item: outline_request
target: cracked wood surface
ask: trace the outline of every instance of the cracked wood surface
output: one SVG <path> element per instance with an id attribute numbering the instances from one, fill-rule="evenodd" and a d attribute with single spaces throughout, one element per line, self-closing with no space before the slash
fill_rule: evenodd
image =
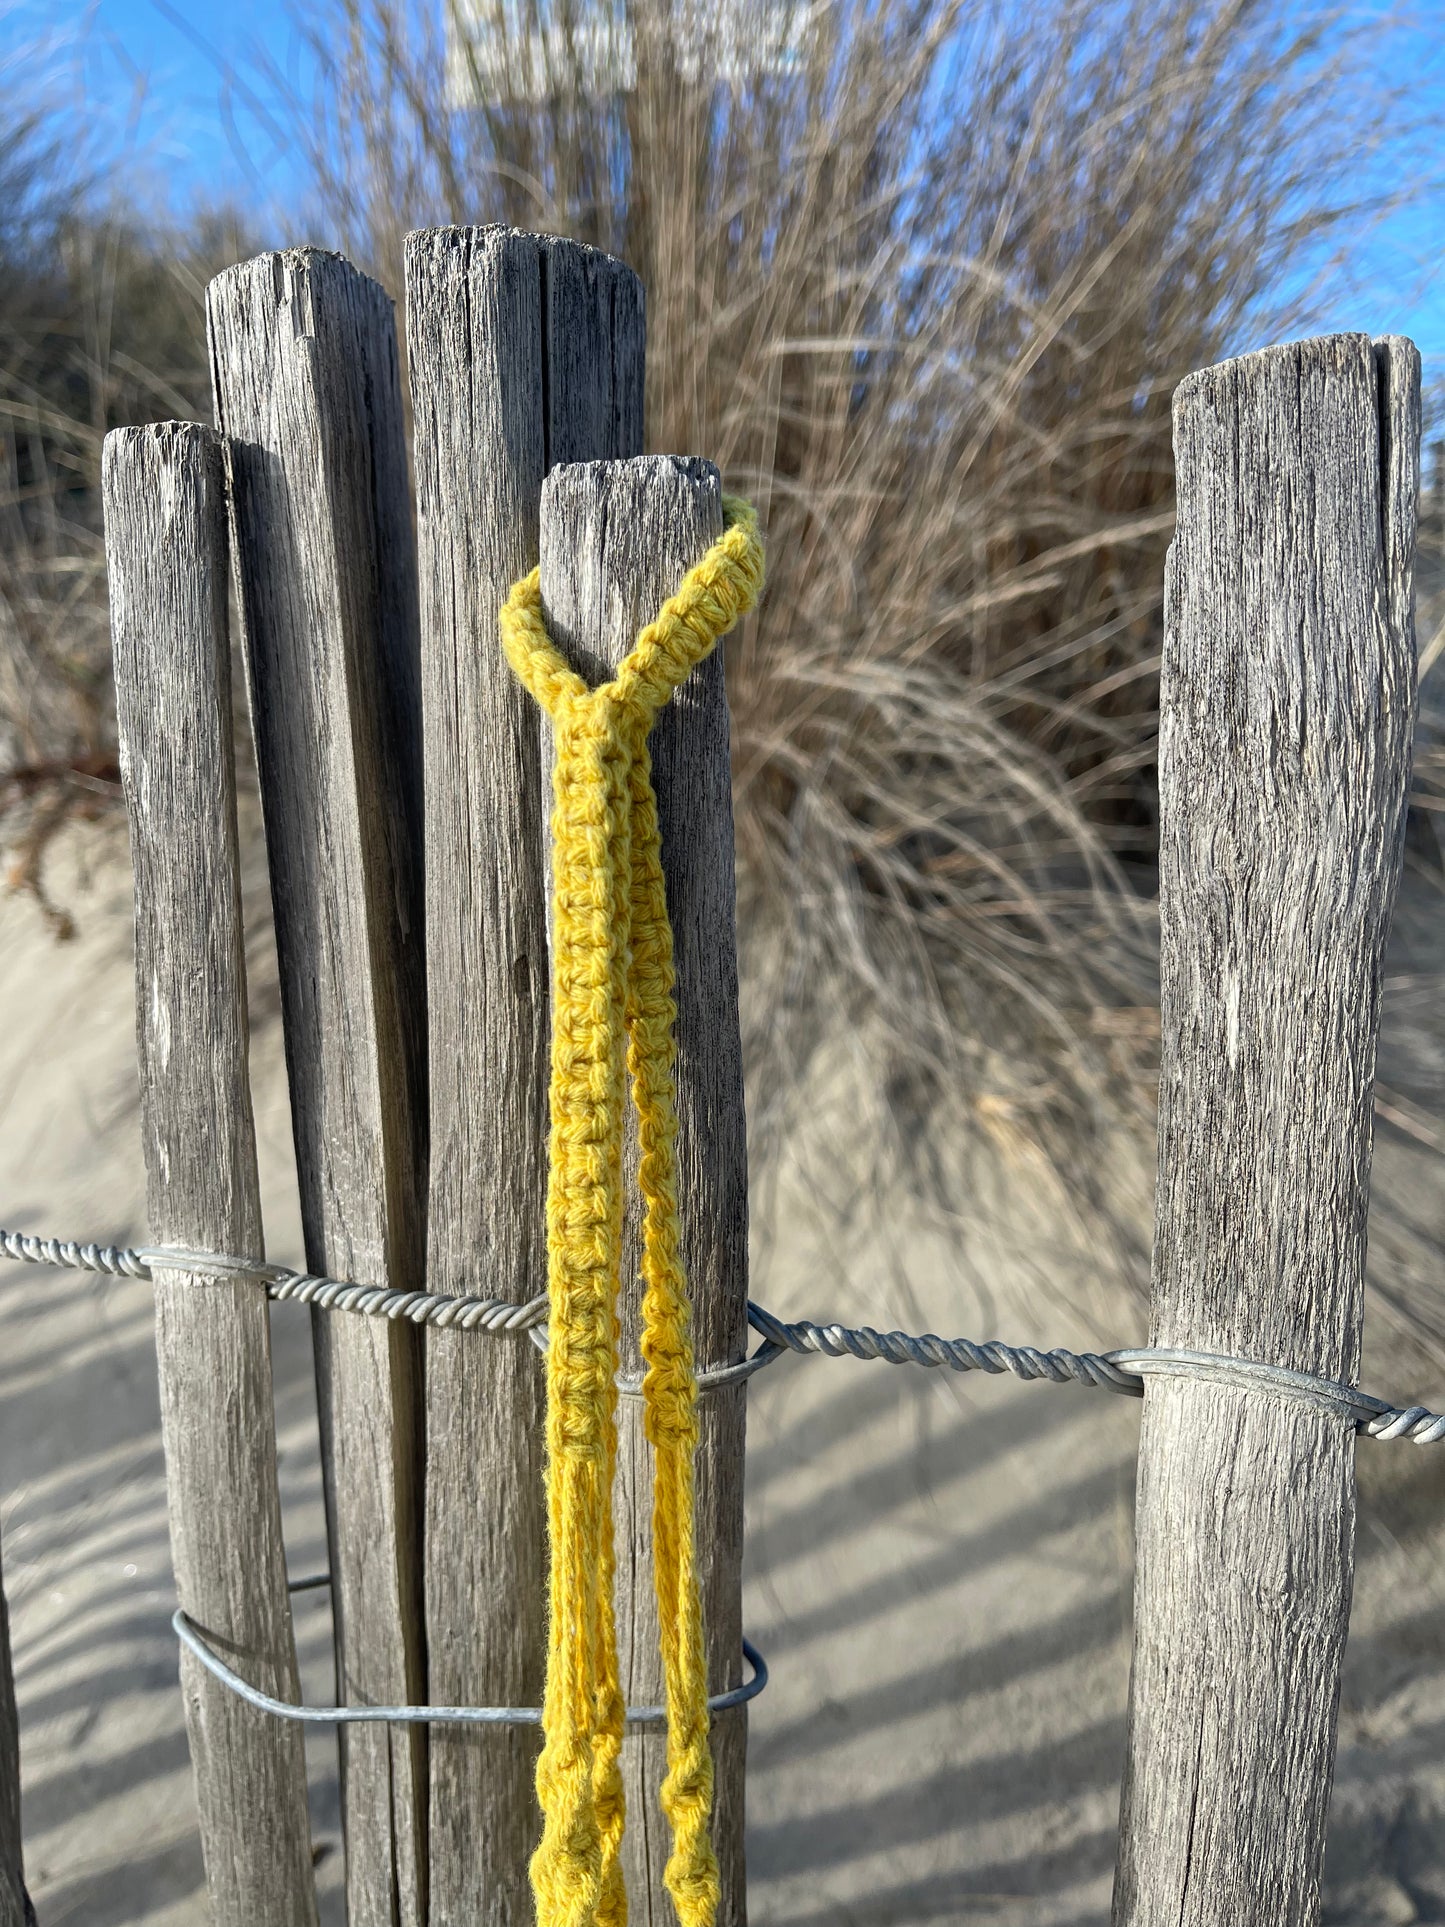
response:
<path id="1" fill-rule="evenodd" d="M 1358 1373 L 1374 1073 L 1383 959 L 1402 850 L 1414 704 L 1413 564 L 1419 435 L 1419 357 L 1409 342 L 1338 336 L 1266 350 L 1189 377 L 1174 400 L 1179 526 L 1167 567 L 1160 740 L 1162 1038 L 1152 1344 L 1246 1356 L 1352 1381 Z M 1354 1559 L 1354 1434 L 1344 1419 L 1293 1401 L 1195 1381 L 1151 1379 L 1145 1400 L 1138 1471 L 1135 1647 L 1114 1913 L 1115 1927 L 1294 1927 L 1315 1921 Z"/>
<path id="2" fill-rule="evenodd" d="M 262 1255 L 262 1224 L 248 1060 L 248 1026 L 233 755 L 225 487 L 221 442 L 208 430 L 188 422 L 114 431 L 105 441 L 103 479 L 120 758 L 129 818 L 135 890 L 135 1003 L 150 1238 L 202 1250 Z M 172 1556 L 179 1604 L 241 1675 L 272 1696 L 300 1697 L 281 1529 L 268 1303 L 253 1281 L 162 1269 L 152 1281 Z M 314 1927 L 316 1914 L 302 1731 L 248 1707 L 182 1650 L 180 1668 L 213 1927 Z"/>
<path id="3" fill-rule="evenodd" d="M 542 478 L 554 462 L 635 454 L 642 447 L 643 288 L 627 267 L 590 247 L 500 227 L 428 229 L 407 238 L 407 320 L 417 482 L 426 809 L 428 983 L 431 1018 L 432 1134 L 428 1232 L 429 1288 L 525 1300 L 544 1288 L 548 1001 L 540 760 L 536 711 L 502 658 L 496 612 L 515 579 L 537 565 Z M 545 1661 L 546 1590 L 541 1359 L 530 1343 L 426 1331 L 425 1604 L 431 1698 L 435 1703 L 540 1705 Z M 522 1927 L 534 1917 L 527 1867 L 541 1827 L 534 1786 L 537 1728 L 435 1729 L 429 1757 L 433 1927 Z"/>
<path id="4" fill-rule="evenodd" d="M 338 256 L 298 248 L 257 258 L 221 274 L 208 289 L 208 327 L 218 422 L 232 440 L 232 509 L 241 615 L 271 880 L 306 1261 L 312 1269 L 378 1286 L 423 1287 L 427 1117 L 417 587 L 394 315 L 385 291 Z M 426 1697 L 420 1589 L 420 1338 L 414 1331 L 382 1320 L 328 1316 L 313 1317 L 340 1699 L 354 1703 L 414 1703 Z M 339 1728 L 350 1927 L 420 1927 L 426 1918 L 426 1728 L 362 1725 Z"/>

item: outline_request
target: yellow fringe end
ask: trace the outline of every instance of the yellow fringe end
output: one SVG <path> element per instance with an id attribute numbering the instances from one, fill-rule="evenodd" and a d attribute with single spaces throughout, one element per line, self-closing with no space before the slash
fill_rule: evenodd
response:
<path id="1" fill-rule="evenodd" d="M 499 613 L 503 647 L 514 672 L 551 717 L 554 731 L 553 982 L 548 1201 L 547 1497 L 550 1549 L 548 1662 L 537 1786 L 545 1823 L 530 1869 L 540 1927 L 624 1927 L 628 1908 L 618 1857 L 625 1819 L 620 1763 L 624 1710 L 615 1645 L 612 1493 L 616 1451 L 617 1308 L 623 1217 L 622 1161 L 626 1072 L 630 1070 L 640 1136 L 639 1184 L 645 1206 L 642 1270 L 645 1423 L 654 1452 L 653 1541 L 665 1687 L 668 1768 L 660 1794 L 674 1842 L 664 1877 L 682 1927 L 713 1927 L 720 1883 L 710 1832 L 713 1790 L 705 1654 L 694 1523 L 694 1462 L 698 1432 L 688 1289 L 678 1253 L 673 957 L 647 734 L 670 694 L 760 594 L 764 560 L 753 509 L 726 497 L 727 530 L 645 629 L 610 683 L 592 691 L 559 655 L 545 630 L 537 570 L 516 584 Z"/>

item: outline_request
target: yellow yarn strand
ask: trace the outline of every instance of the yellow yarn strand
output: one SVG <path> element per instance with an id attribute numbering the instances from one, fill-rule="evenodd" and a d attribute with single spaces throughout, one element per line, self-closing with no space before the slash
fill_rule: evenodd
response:
<path id="1" fill-rule="evenodd" d="M 667 1717 L 667 1771 L 660 1794 L 674 1842 L 664 1877 L 682 1927 L 713 1927 L 720 1882 L 710 1832 L 713 1785 L 704 1640 L 695 1536 L 694 1465 L 698 1431 L 688 1286 L 680 1260 L 676 1171 L 674 967 L 647 734 L 671 693 L 760 594 L 764 557 L 752 508 L 725 497 L 726 531 L 645 629 L 610 683 L 592 691 L 559 655 L 545 630 L 537 571 L 515 584 L 499 615 L 503 646 L 514 671 L 552 719 L 555 748 L 553 834 L 553 1016 L 548 1201 L 547 1499 L 550 1545 L 548 1666 L 537 1786 L 545 1820 L 531 1869 L 539 1927 L 625 1927 L 628 1907 L 618 1859 L 625 1818 L 620 1762 L 624 1715 L 615 1644 L 612 1492 L 616 1452 L 617 1301 L 622 1244 L 625 1081 L 630 1074 L 640 1137 L 639 1186 L 644 1202 L 642 1288 L 645 1426 L 654 1454 L 653 1542 Z"/>

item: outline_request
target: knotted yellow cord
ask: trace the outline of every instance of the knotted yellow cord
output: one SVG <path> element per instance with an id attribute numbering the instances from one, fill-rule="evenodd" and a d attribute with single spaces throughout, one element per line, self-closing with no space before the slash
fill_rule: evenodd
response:
<path id="1" fill-rule="evenodd" d="M 694 1531 L 694 1459 L 698 1435 L 689 1299 L 678 1250 L 673 959 L 647 735 L 667 698 L 759 595 L 764 564 L 755 515 L 746 503 L 725 498 L 728 528 L 640 636 L 610 683 L 591 691 L 552 646 L 542 613 L 538 571 L 516 583 L 499 615 L 504 649 L 515 672 L 552 719 L 554 733 L 552 1065 L 548 1232 L 547 1493 L 551 1557 L 544 1741 L 536 1776 L 545 1827 L 530 1867 L 540 1927 L 623 1927 L 628 1910 L 618 1855 L 626 1815 L 619 1762 L 625 1711 L 614 1646 L 612 1493 L 616 1451 L 617 1300 L 623 1228 L 622 1165 L 626 1069 L 630 1069 L 640 1139 L 639 1185 L 645 1204 L 642 1268 L 645 1429 L 654 1450 L 653 1541 L 667 1717 L 667 1771 L 660 1794 L 674 1843 L 664 1876 L 682 1927 L 712 1927 L 720 1883 L 709 1830 L 713 1788 L 705 1657 Z"/>

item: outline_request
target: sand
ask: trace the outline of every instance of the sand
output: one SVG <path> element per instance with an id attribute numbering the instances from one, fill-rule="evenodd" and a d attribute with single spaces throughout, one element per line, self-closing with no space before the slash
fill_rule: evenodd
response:
<path id="1" fill-rule="evenodd" d="M 1107 1921 L 1127 1690 L 1135 1403 L 1107 1395 L 842 1362 L 783 1360 L 751 1391 L 746 1621 L 774 1676 L 753 1714 L 749 1780 L 751 1912 L 770 1927 L 869 1927 L 959 1921 L 1075 1927 Z M 21 1717 L 27 1868 L 42 1927 L 194 1927 L 206 1913 L 176 1666 L 148 1287 L 7 1266 L 0 1270 L 0 1521 Z M 71 840 L 59 879 L 79 917 L 77 940 L 57 947 L 30 901 L 0 902 L 0 1224 L 122 1242 L 145 1236 L 133 1063 L 128 892 L 122 845 L 94 829 Z M 1328 1866 L 1325 1921 L 1359 1927 L 1445 1918 L 1445 1450 L 1362 1444 L 1360 1556 Z M 815 1174 L 798 1162 L 761 1187 L 756 1293 L 776 1309 L 1041 1343 L 1138 1343 L 1144 1313 L 1088 1270 L 1094 1259 L 1025 1168 L 958 1202 L 964 1229 L 947 1237 L 904 1210 L 885 1232 L 852 1226 L 815 1197 Z M 1440 1157 L 1418 1138 L 1445 1114 L 1445 985 L 1438 911 L 1419 889 L 1391 966 L 1382 1075 L 1414 1132 L 1381 1126 L 1371 1268 L 1381 1288 L 1444 1317 Z M 283 1307 L 275 1313 L 278 1433 L 291 1565 L 310 1572 L 324 1563 L 307 1322 Z M 271 1255 L 300 1257 L 274 1001 L 262 990 L 253 1066 Z M 1399 1337 L 1383 1299 L 1372 1311 L 1366 1384 L 1393 1394 L 1445 1397 L 1445 1376 Z M 311 1739 L 314 1832 L 325 1920 L 341 1922 L 334 1741 Z M 297 1602 L 306 1691 L 330 1694 L 325 1597 Z"/>

